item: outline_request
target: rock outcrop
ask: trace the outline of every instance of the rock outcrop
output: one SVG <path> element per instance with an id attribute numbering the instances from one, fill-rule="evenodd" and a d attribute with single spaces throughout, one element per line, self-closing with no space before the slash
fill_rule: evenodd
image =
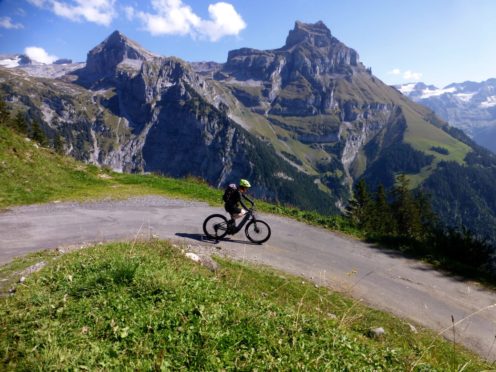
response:
<path id="1" fill-rule="evenodd" d="M 153 60 L 157 56 L 146 50 L 136 43 L 118 31 L 114 31 L 110 36 L 97 46 L 88 52 L 87 59 L 85 67 L 78 72 L 80 79 L 80 83 L 90 86 L 103 79 L 114 79 L 119 70 L 126 72 L 133 73 L 139 71 L 143 62 Z"/>

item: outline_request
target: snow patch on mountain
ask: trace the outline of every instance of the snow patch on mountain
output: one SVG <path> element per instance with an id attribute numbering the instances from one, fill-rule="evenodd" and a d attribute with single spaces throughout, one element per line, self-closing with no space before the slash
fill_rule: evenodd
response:
<path id="1" fill-rule="evenodd" d="M 31 76 L 55 79 L 71 73 L 76 70 L 83 68 L 85 65 L 85 63 L 73 63 L 69 64 L 61 64 L 39 65 L 35 65 L 19 66 L 18 69 L 22 70 Z"/>
<path id="2" fill-rule="evenodd" d="M 414 91 L 416 87 L 417 83 L 409 83 L 411 84 L 406 84 L 402 85 L 398 88 L 402 94 L 407 95 Z"/>
<path id="3" fill-rule="evenodd" d="M 477 94 L 475 93 L 458 93 L 454 95 L 460 100 L 464 102 L 470 102 L 472 98 Z"/>
<path id="4" fill-rule="evenodd" d="M 0 60 L 0 65 L 9 68 L 13 68 L 19 66 L 21 58 L 18 56 L 14 56 L 16 57 L 4 59 Z"/>
<path id="5" fill-rule="evenodd" d="M 435 89 L 427 88 L 422 91 L 422 95 L 419 98 L 424 99 L 436 96 L 440 96 L 447 93 L 453 93 L 457 91 L 458 90 L 454 87 L 449 87 L 451 88 Z"/>
<path id="6" fill-rule="evenodd" d="M 493 107 L 496 106 L 496 96 L 490 96 L 486 98 L 486 100 L 480 103 L 480 107 L 485 108 Z"/>

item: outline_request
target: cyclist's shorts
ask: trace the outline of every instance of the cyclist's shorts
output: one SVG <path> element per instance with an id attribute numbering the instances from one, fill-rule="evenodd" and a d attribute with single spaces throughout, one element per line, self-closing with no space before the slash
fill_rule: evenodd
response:
<path id="1" fill-rule="evenodd" d="M 236 215 L 241 213 L 242 211 L 242 209 L 235 206 L 225 206 L 225 210 L 232 215 Z"/>

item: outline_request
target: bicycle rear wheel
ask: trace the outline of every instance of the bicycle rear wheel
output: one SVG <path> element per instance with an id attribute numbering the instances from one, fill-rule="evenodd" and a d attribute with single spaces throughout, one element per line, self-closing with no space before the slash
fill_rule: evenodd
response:
<path id="1" fill-rule="evenodd" d="M 220 214 L 215 214 L 208 216 L 205 220 L 203 224 L 203 230 L 206 236 L 211 239 L 217 240 L 223 238 L 227 234 L 228 222 L 226 217 Z"/>
<path id="2" fill-rule="evenodd" d="M 259 220 L 253 220 L 248 223 L 245 229 L 245 233 L 248 239 L 253 242 L 260 244 L 265 242 L 269 239 L 271 235 L 271 231 L 270 227 L 266 222 Z"/>

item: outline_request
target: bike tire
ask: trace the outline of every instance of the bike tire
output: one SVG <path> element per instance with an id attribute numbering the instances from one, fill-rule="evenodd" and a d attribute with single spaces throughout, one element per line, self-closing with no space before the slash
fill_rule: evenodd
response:
<path id="1" fill-rule="evenodd" d="M 227 230 L 228 220 L 224 215 L 218 214 L 209 215 L 205 220 L 203 224 L 203 230 L 206 236 L 211 239 L 217 240 L 222 238 L 227 235 L 228 231 Z"/>
<path id="2" fill-rule="evenodd" d="M 271 229 L 269 225 L 265 222 L 261 220 L 251 220 L 247 225 L 245 229 L 245 234 L 251 242 L 261 244 L 265 242 L 270 238 L 271 234 Z"/>

